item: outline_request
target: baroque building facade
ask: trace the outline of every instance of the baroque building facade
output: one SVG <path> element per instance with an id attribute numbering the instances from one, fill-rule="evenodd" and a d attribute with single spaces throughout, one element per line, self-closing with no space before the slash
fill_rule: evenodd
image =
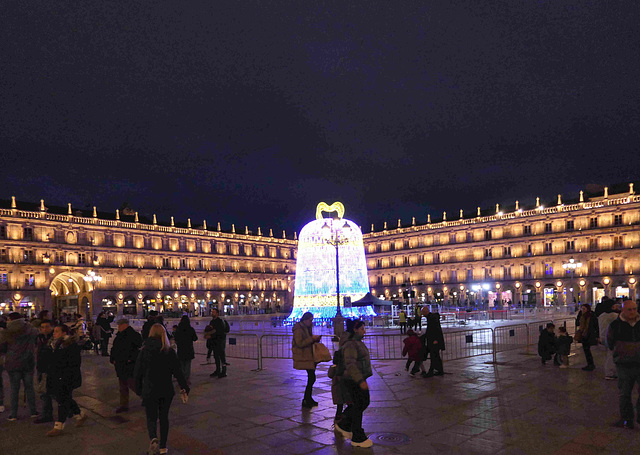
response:
<path id="1" fill-rule="evenodd" d="M 220 229 L 208 230 L 205 222 L 199 228 L 192 228 L 190 219 L 186 226 L 166 225 L 157 224 L 155 214 L 152 220 L 141 220 L 136 212 L 124 210 L 113 215 L 94 212 L 73 211 L 70 204 L 67 209 L 27 203 L 18 203 L 13 198 L 0 209 L 0 312 L 15 311 L 33 313 L 43 309 L 52 310 L 54 314 L 78 312 L 86 317 L 94 317 L 101 310 L 141 317 L 149 310 L 170 311 L 187 311 L 195 315 L 209 316 L 212 306 L 229 314 L 249 314 L 290 310 L 297 240 L 286 238 L 284 231 L 282 238 L 250 232 L 236 233 L 234 225 L 229 233 Z"/>
<path id="2" fill-rule="evenodd" d="M 608 188 L 598 195 L 587 199 L 581 191 L 579 199 L 565 205 L 560 194 L 555 205 L 544 207 L 538 199 L 535 208 L 521 209 L 516 201 L 515 209 L 503 212 L 498 205 L 491 215 L 478 211 L 476 216 L 465 217 L 462 210 L 456 220 L 448 221 L 445 213 L 439 222 L 401 227 L 399 219 L 397 228 L 373 232 L 364 235 L 370 284 L 373 293 L 380 297 L 400 300 L 406 291 L 413 291 L 416 299 L 463 307 L 503 307 L 505 302 L 517 305 L 557 307 L 571 305 L 575 302 L 596 303 L 604 296 L 627 296 L 637 300 L 640 272 L 640 196 L 635 194 L 632 183 L 627 192 L 609 195 Z"/>

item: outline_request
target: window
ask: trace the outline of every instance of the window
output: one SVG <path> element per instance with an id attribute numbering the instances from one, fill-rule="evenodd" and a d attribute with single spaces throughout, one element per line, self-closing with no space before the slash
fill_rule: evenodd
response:
<path id="1" fill-rule="evenodd" d="M 203 261 L 204 260 L 200 259 L 198 261 L 198 267 L 201 271 L 204 267 L 203 266 Z"/>
<path id="2" fill-rule="evenodd" d="M 7 226 L 1 225 L 0 226 L 0 239 L 6 239 L 7 234 L 6 227 Z"/>
<path id="3" fill-rule="evenodd" d="M 527 253 L 529 256 L 532 255 L 532 246 L 530 243 L 527 247 Z"/>
<path id="4" fill-rule="evenodd" d="M 437 236 L 434 236 L 433 243 L 435 245 L 439 245 L 440 243 L 440 239 L 439 235 L 435 235 Z"/>
<path id="5" fill-rule="evenodd" d="M 382 261 L 381 259 L 377 259 L 376 262 L 376 268 L 382 268 Z"/>
<path id="6" fill-rule="evenodd" d="M 162 267 L 166 268 L 170 268 L 170 259 L 168 258 L 163 258 L 162 261 Z"/>
<path id="7" fill-rule="evenodd" d="M 393 242 L 391 242 L 389 247 L 389 251 L 395 251 L 395 243 Z"/>
<path id="8" fill-rule="evenodd" d="M 0 285 L 7 285 L 8 283 L 7 273 L 0 273 Z"/>
<path id="9" fill-rule="evenodd" d="M 490 230 L 485 230 L 484 233 L 484 239 L 487 240 L 491 240 L 492 238 L 492 231 Z"/>
<path id="10" fill-rule="evenodd" d="M 0 262 L 7 262 L 7 250 L 5 249 L 1 249 L 0 252 Z"/>
<path id="11" fill-rule="evenodd" d="M 453 282 L 457 282 L 457 272 L 456 270 L 452 270 L 451 273 L 450 280 Z"/>
<path id="12" fill-rule="evenodd" d="M 597 228 L 598 226 L 598 218 L 596 217 L 591 217 L 590 220 L 590 228 Z"/>
<path id="13" fill-rule="evenodd" d="M 531 265 L 523 265 L 523 278 L 531 278 L 532 276 L 532 269 Z"/>
<path id="14" fill-rule="evenodd" d="M 545 230 L 544 228 L 545 233 L 551 233 L 552 231 L 552 223 L 545 223 Z"/>
<path id="15" fill-rule="evenodd" d="M 598 238 L 593 238 L 589 239 L 589 249 L 593 251 L 598 250 Z"/>
<path id="16" fill-rule="evenodd" d="M 181 259 L 181 268 L 186 269 L 187 267 L 187 260 L 185 259 Z"/>
<path id="17" fill-rule="evenodd" d="M 440 261 L 440 254 L 438 253 L 434 253 L 433 258 L 433 262 L 435 263 L 439 263 Z"/>
<path id="18" fill-rule="evenodd" d="M 134 285 L 134 276 L 130 275 L 127 275 L 126 278 L 126 286 L 130 288 L 132 288 Z"/>
<path id="19" fill-rule="evenodd" d="M 566 223 L 566 230 L 569 231 L 573 231 L 574 229 L 574 220 L 567 220 Z"/>
<path id="20" fill-rule="evenodd" d="M 574 251 L 575 249 L 575 241 L 571 240 L 566 242 L 566 250 L 569 251 Z"/>
<path id="21" fill-rule="evenodd" d="M 524 235 L 531 235 L 532 231 L 531 229 L 531 225 L 525 225 L 524 228 Z"/>
<path id="22" fill-rule="evenodd" d="M 467 269 L 467 281 L 473 281 L 473 269 Z"/>
<path id="23" fill-rule="evenodd" d="M 390 283 L 391 285 L 395 285 L 396 283 L 396 277 L 395 275 L 391 275 L 390 279 Z"/>
<path id="24" fill-rule="evenodd" d="M 503 256 L 506 257 L 511 257 L 511 248 L 510 246 L 508 247 L 503 247 Z"/>
<path id="25" fill-rule="evenodd" d="M 625 272 L 624 267 L 624 260 L 622 259 L 614 259 L 613 264 L 613 269 L 614 273 L 619 274 L 621 274 Z"/>
<path id="26" fill-rule="evenodd" d="M 490 268 L 485 268 L 484 271 L 484 278 L 487 279 L 492 279 L 492 269 Z"/>
<path id="27" fill-rule="evenodd" d="M 27 262 L 34 262 L 34 251 L 32 250 L 25 250 L 23 256 L 24 261 Z"/>
<path id="28" fill-rule="evenodd" d="M 620 214 L 614 216 L 614 226 L 621 226 L 623 223 L 622 218 L 622 214 Z"/>
<path id="29" fill-rule="evenodd" d="M 35 282 L 35 279 L 34 274 L 25 274 L 25 280 L 24 282 L 25 286 L 33 286 Z"/>
<path id="30" fill-rule="evenodd" d="M 503 279 L 511 279 L 511 267 L 509 266 L 503 266 L 502 270 L 503 272 Z"/>
<path id="31" fill-rule="evenodd" d="M 450 233 L 450 237 L 449 242 L 452 243 L 456 243 L 456 234 L 452 233 L 451 235 Z"/>
<path id="32" fill-rule="evenodd" d="M 441 273 L 440 271 L 436 271 L 435 273 L 434 271 L 434 282 L 439 283 L 441 282 Z"/>
<path id="33" fill-rule="evenodd" d="M 188 287 L 188 282 L 186 277 L 181 277 L 179 283 L 180 288 L 184 289 Z"/>
<path id="34" fill-rule="evenodd" d="M 162 280 L 163 285 L 163 289 L 170 289 L 171 285 L 171 278 L 169 277 L 163 277 Z"/>
<path id="35" fill-rule="evenodd" d="M 115 282 L 115 276 L 110 274 L 106 276 L 106 281 L 107 285 L 111 287 L 114 286 Z"/>
<path id="36" fill-rule="evenodd" d="M 553 268 L 551 264 L 545 264 L 545 276 L 553 276 Z"/>
<path id="37" fill-rule="evenodd" d="M 492 258 L 492 249 L 490 248 L 486 248 L 484 251 L 484 257 L 487 258 Z"/>
<path id="38" fill-rule="evenodd" d="M 466 235 L 466 241 L 468 242 L 472 242 L 473 240 L 473 234 L 471 232 L 467 232 Z"/>
<path id="39" fill-rule="evenodd" d="M 381 276 L 377 276 L 377 281 L 376 279 L 377 285 L 382 285 L 383 283 L 383 277 Z"/>
<path id="40" fill-rule="evenodd" d="M 23 230 L 23 236 L 24 240 L 33 240 L 33 229 L 29 227 L 25 227 Z"/>
<path id="41" fill-rule="evenodd" d="M 153 277 L 148 275 L 146 276 L 145 277 L 145 287 L 149 289 L 153 287 Z"/>
<path id="42" fill-rule="evenodd" d="M 85 264 L 86 262 L 86 257 L 85 253 L 78 253 L 78 264 Z"/>
<path id="43" fill-rule="evenodd" d="M 616 248 L 623 248 L 623 240 L 622 236 L 614 236 L 613 241 L 613 247 Z"/>
<path id="44" fill-rule="evenodd" d="M 403 243 L 403 248 L 405 249 L 409 249 L 409 242 L 406 238 Z"/>
<path id="45" fill-rule="evenodd" d="M 403 261 L 403 262 L 405 266 L 409 265 L 409 258 L 408 256 L 404 256 Z"/>
<path id="46" fill-rule="evenodd" d="M 545 244 L 544 251 L 547 253 L 552 253 L 552 242 L 546 242 Z"/>
<path id="47" fill-rule="evenodd" d="M 65 256 L 63 252 L 56 252 L 56 263 L 60 264 L 64 264 L 65 262 Z"/>

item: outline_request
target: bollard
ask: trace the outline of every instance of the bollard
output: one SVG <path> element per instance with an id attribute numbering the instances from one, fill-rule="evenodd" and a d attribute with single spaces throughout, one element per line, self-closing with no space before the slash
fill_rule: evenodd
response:
<path id="1" fill-rule="evenodd" d="M 497 362 L 497 347 L 496 340 L 495 331 L 492 327 L 491 329 L 492 337 L 492 345 L 493 363 L 496 364 Z"/>

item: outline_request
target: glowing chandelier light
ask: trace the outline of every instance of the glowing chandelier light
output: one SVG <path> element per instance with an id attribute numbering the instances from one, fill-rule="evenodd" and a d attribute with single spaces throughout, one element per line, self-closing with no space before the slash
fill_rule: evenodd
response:
<path id="1" fill-rule="evenodd" d="M 336 316 L 338 291 L 340 297 L 350 297 L 352 301 L 359 300 L 369 292 L 369 283 L 362 234 L 358 226 L 351 221 L 343 218 L 345 206 L 338 202 L 331 205 L 321 202 L 317 207 L 315 220 L 304 226 L 300 233 L 299 238 L 296 268 L 293 310 L 287 321 L 291 322 L 299 320 L 303 313 L 308 311 L 314 314 L 314 318 L 328 319 Z M 372 306 L 341 308 L 342 316 L 349 317 L 375 316 Z M 336 213 L 335 218 L 323 218 L 322 211 Z M 336 264 L 339 271 L 339 287 L 337 281 Z"/>

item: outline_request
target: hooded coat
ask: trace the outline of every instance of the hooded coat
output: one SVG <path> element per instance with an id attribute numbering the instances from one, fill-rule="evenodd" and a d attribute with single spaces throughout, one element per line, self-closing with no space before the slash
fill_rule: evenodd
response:
<path id="1" fill-rule="evenodd" d="M 33 371 L 35 364 L 35 345 L 38 334 L 38 330 L 34 328 L 24 319 L 16 319 L 18 320 L 8 321 L 6 329 L 0 330 L 0 346 L 2 346 L 2 350 L 6 350 L 4 367 L 8 372 L 15 371 Z"/>
<path id="2" fill-rule="evenodd" d="M 128 325 L 126 329 L 117 333 L 114 339 L 110 355 L 110 361 L 114 364 L 117 376 L 123 380 L 133 377 L 133 372 L 135 365 L 142 343 L 142 337 L 137 331 Z"/>
<path id="3" fill-rule="evenodd" d="M 177 353 L 178 359 L 182 361 L 194 359 L 195 358 L 194 343 L 198 338 L 194 329 L 190 324 L 181 322 L 178 325 L 174 335 L 174 339 L 177 347 Z"/>
<path id="4" fill-rule="evenodd" d="M 77 342 L 78 340 L 77 336 L 71 335 L 67 335 L 57 339 L 53 338 L 49 341 L 51 349 L 49 366 L 47 372 L 47 393 L 53 396 L 57 396 L 61 394 L 65 394 L 81 386 L 82 382 L 81 369 L 81 349 Z"/>
<path id="5" fill-rule="evenodd" d="M 293 368 L 299 370 L 308 370 L 317 368 L 313 355 L 313 345 L 314 341 L 310 329 L 300 322 L 298 322 L 293 327 L 292 355 L 293 359 Z"/>

